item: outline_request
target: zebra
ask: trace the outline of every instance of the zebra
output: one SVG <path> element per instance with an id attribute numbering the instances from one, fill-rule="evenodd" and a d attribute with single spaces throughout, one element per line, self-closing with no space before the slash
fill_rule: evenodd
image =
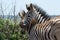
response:
<path id="1" fill-rule="evenodd" d="M 46 20 L 50 19 L 50 16 L 48 16 L 44 10 L 41 10 L 41 8 L 40 9 L 41 11 L 40 12 L 38 12 L 35 10 L 36 8 L 33 9 L 33 7 L 35 7 L 35 5 L 34 6 L 32 4 L 30 4 L 30 8 L 26 5 L 26 8 L 27 8 L 28 12 L 25 12 L 24 10 L 21 13 L 19 13 L 19 15 L 22 18 L 22 22 L 24 22 L 25 21 L 26 24 L 23 24 L 23 28 L 25 25 L 28 24 L 27 26 L 29 25 L 29 21 L 31 21 L 32 18 L 32 22 L 33 24 L 32 25 L 38 24 L 37 23 L 42 23 L 45 22 Z M 37 9 L 39 9 L 38 6 Z M 31 10 L 30 8 L 32 8 Z M 26 19 L 28 19 L 27 21 Z M 22 25 L 22 23 L 20 23 Z M 30 9 L 30 10 L 29 10 Z M 41 13 L 40 13 L 41 12 Z M 25 20 L 26 20 L 26 21 Z"/>
<path id="2" fill-rule="evenodd" d="M 36 24 L 34 27 L 34 28 L 31 29 L 30 31 L 31 31 L 29 36 L 30 40 L 60 40 L 60 23 L 59 22 L 60 22 L 60 19 L 59 20 L 57 20 L 58 19 L 58 16 L 55 21 L 52 21 L 53 19 L 50 20 L 50 21 L 47 21 L 48 22 L 42 23 L 42 24 Z M 59 17 L 60 18 L 60 17 Z M 56 20 L 57 20 L 57 21 Z M 33 36 L 32 36 L 33 35 Z M 33 37 L 33 38 L 32 37 Z"/>
<path id="3" fill-rule="evenodd" d="M 41 11 L 38 7 L 39 6 L 35 7 L 37 6 L 33 4 L 30 4 L 29 7 L 26 5 L 28 12 L 22 11 L 24 12 L 18 14 L 20 15 L 22 19 L 21 23 L 20 21 L 20 26 L 27 31 L 29 36 L 28 40 L 60 40 L 60 30 L 59 32 L 60 28 L 60 24 L 59 26 L 60 22 L 60 16 L 55 16 L 57 17 L 51 18 L 48 14 L 47 16 L 46 12 L 41 9 Z M 25 16 L 22 16 L 23 14 Z M 40 11 L 37 10 L 39 9 Z M 44 21 L 42 20 L 45 19 Z M 42 17 L 44 18 L 41 18 Z M 40 22 L 40 20 L 41 20 L 41 21 Z M 42 23 L 42 21 L 43 21 L 43 22 Z M 21 15 L 21 14 L 22 14 L 22 15 Z"/>
<path id="4" fill-rule="evenodd" d="M 47 14 L 46 13 L 43 9 L 38 7 L 38 6 L 31 3 L 30 5 L 26 5 L 27 10 L 30 11 L 28 10 L 33 11 L 36 13 L 36 17 L 34 17 L 39 19 L 37 19 L 39 23 L 41 23 L 45 22 L 45 21 L 50 19 L 52 17 Z"/>

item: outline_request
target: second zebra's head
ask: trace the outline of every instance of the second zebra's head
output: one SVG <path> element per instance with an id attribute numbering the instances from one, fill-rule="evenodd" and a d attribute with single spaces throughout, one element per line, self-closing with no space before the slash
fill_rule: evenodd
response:
<path id="1" fill-rule="evenodd" d="M 23 12 L 19 12 L 19 16 L 21 17 L 21 21 L 20 24 L 21 28 L 25 29 L 23 30 L 28 30 L 29 29 L 37 23 L 36 17 L 36 13 L 32 11 L 27 11 L 29 12 L 21 11 Z"/>

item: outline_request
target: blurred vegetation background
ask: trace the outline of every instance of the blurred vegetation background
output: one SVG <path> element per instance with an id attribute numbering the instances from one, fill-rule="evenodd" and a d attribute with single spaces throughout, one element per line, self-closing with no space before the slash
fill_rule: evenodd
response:
<path id="1" fill-rule="evenodd" d="M 15 23 L 12 21 L 8 19 L 4 19 L 0 18 L 0 40 L 27 40 L 27 32 L 26 32 L 20 28 L 19 23 L 15 22 L 17 23 Z"/>
<path id="2" fill-rule="evenodd" d="M 15 14 L 17 13 L 16 8 L 16 1 L 13 2 L 11 1 L 12 2 L 11 5 L 9 3 L 8 5 L 7 7 L 6 4 L 3 2 L 6 0 L 0 0 L 0 40 L 27 40 L 27 32 L 26 32 L 22 29 L 21 29 L 19 25 L 20 19 L 21 18 L 17 15 Z M 8 2 L 9 0 L 6 2 Z M 11 6 L 12 4 L 12 8 Z M 4 6 L 4 4 L 5 4 L 5 5 Z M 9 15 L 6 15 L 7 14 Z M 13 14 L 13 15 L 12 16 L 12 14 Z"/>

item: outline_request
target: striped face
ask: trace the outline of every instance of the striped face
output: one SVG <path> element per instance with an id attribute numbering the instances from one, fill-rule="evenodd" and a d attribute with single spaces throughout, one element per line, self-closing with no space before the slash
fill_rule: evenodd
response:
<path id="1" fill-rule="evenodd" d="M 37 23 L 35 16 L 36 18 L 36 14 L 32 11 L 28 11 L 26 14 L 23 10 L 23 12 L 19 13 L 19 15 L 21 18 L 20 26 L 26 30 L 30 28 L 31 27 L 36 24 L 36 21 Z"/>

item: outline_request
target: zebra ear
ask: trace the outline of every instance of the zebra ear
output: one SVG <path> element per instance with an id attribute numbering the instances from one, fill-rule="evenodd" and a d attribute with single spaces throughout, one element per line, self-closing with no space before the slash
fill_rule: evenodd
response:
<path id="1" fill-rule="evenodd" d="M 18 14 L 21 18 L 22 20 L 24 18 L 26 13 L 25 13 L 24 9 L 23 11 L 18 13 Z"/>
<path id="2" fill-rule="evenodd" d="M 26 7 L 28 11 L 33 9 L 33 7 L 32 3 L 28 5 L 26 3 Z"/>

